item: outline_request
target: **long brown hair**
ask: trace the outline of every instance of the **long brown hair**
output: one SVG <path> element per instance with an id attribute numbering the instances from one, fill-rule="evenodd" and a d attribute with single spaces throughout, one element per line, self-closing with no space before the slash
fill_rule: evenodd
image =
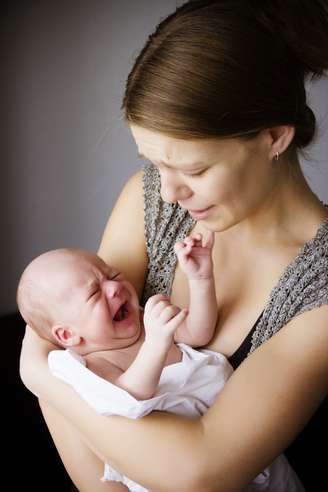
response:
<path id="1" fill-rule="evenodd" d="M 302 148 L 312 140 L 315 132 L 315 116 L 306 103 L 304 81 L 306 76 L 321 76 L 328 65 L 328 15 L 327 0 L 220 0 L 204 1 L 188 1 L 159 24 L 138 56 L 128 77 L 122 107 L 125 119 L 131 123 L 178 138 L 187 139 L 218 137 L 251 136 L 261 130 L 275 125 L 286 124 L 295 126 L 294 146 Z"/>

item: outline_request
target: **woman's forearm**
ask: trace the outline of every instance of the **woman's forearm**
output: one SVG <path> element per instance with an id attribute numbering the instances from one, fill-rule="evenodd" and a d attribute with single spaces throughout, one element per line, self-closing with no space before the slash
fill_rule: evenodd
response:
<path id="1" fill-rule="evenodd" d="M 119 417 L 112 417 L 92 416 L 83 410 L 78 414 L 78 419 L 75 423 L 91 445 L 108 462 L 116 469 L 146 488 L 158 492 L 170 492 L 174 490 L 181 492 L 200 492 L 201 490 L 197 485 L 198 468 L 195 464 L 200 462 L 198 453 L 201 440 L 202 428 L 200 421 L 194 421 L 171 414 L 163 414 L 159 412 L 155 412 L 141 419 L 135 420 Z"/>
<path id="2" fill-rule="evenodd" d="M 94 410 L 85 403 L 72 388 L 51 374 L 48 368 L 47 356 L 53 345 L 39 338 L 35 333 L 28 329 L 23 344 L 20 365 L 21 378 L 28 389 L 52 406 L 79 431 L 89 445 L 101 460 L 108 462 L 118 470 L 151 490 L 166 491 L 178 490 L 182 492 L 193 489 L 185 487 L 186 481 L 196 483 L 193 479 L 193 473 L 198 469 L 191 465 L 195 462 L 201 440 L 202 428 L 201 420 L 191 420 L 169 414 L 161 414 L 156 412 L 142 419 L 132 420 L 122 417 L 106 417 L 96 414 Z"/>
<path id="3" fill-rule="evenodd" d="M 228 447 L 230 433 L 224 430 L 229 427 L 229 419 L 221 425 L 217 413 L 223 403 L 216 402 L 215 426 L 206 427 L 206 422 L 203 418 L 194 420 L 167 413 L 155 412 L 137 420 L 114 416 L 110 417 L 98 415 L 88 404 L 84 402 L 72 388 L 51 374 L 48 368 L 47 355 L 53 346 L 33 334 L 28 333 L 23 344 L 21 359 L 21 378 L 28 388 L 62 415 L 81 435 L 86 443 L 103 462 L 107 462 L 119 471 L 146 488 L 158 492 L 171 492 L 176 490 L 180 492 L 239 492 L 244 484 L 252 480 L 252 475 L 245 481 L 235 473 L 240 467 L 240 455 Z M 268 464 L 264 462 L 263 468 Z M 231 411 L 229 404 L 229 416 Z"/>
<path id="4" fill-rule="evenodd" d="M 85 441 L 98 457 L 146 488 L 158 492 L 171 492 L 175 490 L 182 492 L 238 492 L 237 488 L 229 488 L 224 482 L 222 488 L 213 487 L 213 481 L 209 480 L 209 485 L 205 484 L 204 473 L 209 459 L 214 460 L 218 469 L 220 452 L 217 445 L 214 453 L 209 454 L 207 440 L 202 419 L 190 419 L 167 413 L 155 412 L 137 420 L 114 416 L 110 417 L 98 415 L 87 403 L 82 400 L 72 388 L 51 374 L 48 368 L 47 357 L 49 351 L 53 349 L 52 344 L 40 339 L 36 334 L 27 332 L 22 348 L 21 361 L 21 376 L 24 383 L 31 391 L 55 409 L 79 431 Z"/>
<path id="5" fill-rule="evenodd" d="M 282 452 L 309 419 L 327 391 L 327 352 L 326 317 L 317 329 L 322 335 L 313 351 L 308 349 L 313 334 L 309 328 L 308 318 L 303 321 L 300 317 L 289 326 L 289 330 L 282 331 L 247 358 L 239 369 L 235 371 L 212 406 L 202 418 L 194 420 L 170 414 L 155 412 L 136 421 L 122 417 L 107 417 L 98 415 L 67 385 L 50 374 L 45 354 L 49 348 L 43 341 L 36 343 L 27 338 L 23 345 L 21 364 L 22 379 L 28 387 L 62 414 L 81 434 L 100 459 L 106 461 L 133 480 L 156 492 L 188 492 L 239 492 Z"/>
<path id="6" fill-rule="evenodd" d="M 52 376 L 49 376 L 46 394 L 42 395 L 44 399 L 65 417 L 81 434 L 88 445 L 103 462 L 107 462 L 119 471 L 146 488 L 158 492 L 170 492 L 174 491 L 185 492 L 204 492 L 208 489 L 199 487 L 198 474 L 201 461 L 202 425 L 200 420 L 191 420 L 171 414 L 156 412 L 137 420 L 114 416 L 109 417 L 96 414 L 69 386 Z"/>
<path id="7" fill-rule="evenodd" d="M 180 492 L 239 492 L 246 481 L 240 487 L 240 479 L 236 474 L 236 469 L 240 467 L 240 456 L 229 449 L 227 437 L 217 416 L 215 427 L 207 428 L 204 419 L 194 420 L 167 413 L 155 412 L 137 420 L 114 416 L 110 417 L 99 415 L 81 399 L 75 391 L 69 386 L 50 374 L 47 362 L 47 353 L 50 347 L 42 341 L 34 342 L 28 338 L 24 341 L 21 359 L 21 373 L 23 381 L 29 389 L 54 408 L 69 422 L 75 427 L 89 446 L 103 462 L 107 462 L 119 471 L 146 488 L 158 492 L 171 492 L 176 490 Z M 228 427 L 225 422 L 223 428 Z"/>

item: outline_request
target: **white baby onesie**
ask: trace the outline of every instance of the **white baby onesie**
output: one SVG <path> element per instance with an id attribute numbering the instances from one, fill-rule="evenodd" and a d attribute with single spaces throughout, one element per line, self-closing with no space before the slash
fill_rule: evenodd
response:
<path id="1" fill-rule="evenodd" d="M 232 367 L 225 356 L 219 353 L 203 349 L 196 350 L 184 344 L 178 344 L 182 354 L 182 360 L 177 363 L 164 367 L 156 393 L 151 399 L 138 401 L 126 391 L 105 380 L 87 369 L 85 359 L 70 350 L 57 350 L 49 353 L 48 361 L 51 372 L 56 376 L 72 386 L 79 395 L 98 413 L 102 415 L 119 415 L 134 419 L 142 417 L 154 410 L 159 410 L 192 417 L 198 417 L 206 412 L 233 372 Z M 245 492 L 305 492 L 285 457 L 281 455 L 245 489 Z M 133 492 L 148 492 L 145 488 L 116 471 L 106 463 L 102 480 L 110 480 L 122 482 Z"/>

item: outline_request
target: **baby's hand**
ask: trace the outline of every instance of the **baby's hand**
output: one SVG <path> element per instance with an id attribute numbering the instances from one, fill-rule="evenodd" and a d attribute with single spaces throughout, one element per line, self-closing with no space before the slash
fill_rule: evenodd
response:
<path id="1" fill-rule="evenodd" d="M 171 304 L 168 297 L 162 294 L 158 294 L 149 298 L 145 306 L 144 313 L 145 341 L 151 343 L 155 346 L 165 347 L 168 350 L 174 339 L 174 334 L 179 325 L 183 322 L 188 312 L 188 309 L 181 309 L 176 306 Z"/>
<path id="2" fill-rule="evenodd" d="M 210 230 L 207 241 L 202 245 L 202 234 L 198 233 L 194 237 L 188 236 L 182 241 L 176 243 L 174 249 L 179 261 L 180 266 L 189 279 L 208 279 L 213 277 L 213 268 L 212 253 L 214 242 L 214 233 Z"/>

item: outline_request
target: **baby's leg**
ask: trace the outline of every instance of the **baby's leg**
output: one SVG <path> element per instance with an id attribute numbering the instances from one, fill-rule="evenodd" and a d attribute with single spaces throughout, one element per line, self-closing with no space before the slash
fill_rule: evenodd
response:
<path id="1" fill-rule="evenodd" d="M 128 488 L 125 485 L 118 482 L 102 482 L 101 479 L 104 469 L 104 464 L 92 451 L 81 437 L 78 431 L 63 418 L 61 414 L 47 404 L 40 401 L 40 406 L 55 445 L 59 453 L 65 467 L 71 479 L 77 488 L 79 492 L 128 492 Z"/>

